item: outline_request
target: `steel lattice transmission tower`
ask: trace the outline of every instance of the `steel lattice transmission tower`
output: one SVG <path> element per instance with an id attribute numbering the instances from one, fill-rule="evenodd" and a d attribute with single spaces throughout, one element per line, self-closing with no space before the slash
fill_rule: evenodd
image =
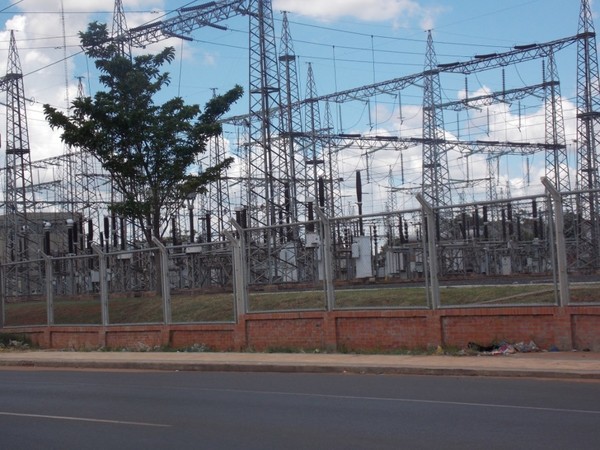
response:
<path id="1" fill-rule="evenodd" d="M 391 165 L 388 172 L 388 192 L 386 206 L 386 212 L 390 213 L 394 213 L 398 208 L 397 193 L 397 188 L 395 179 L 394 175 L 394 171 Z M 393 216 L 388 216 L 384 219 L 389 241 L 391 246 L 394 235 L 395 235 L 394 230 L 394 220 Z"/>
<path id="2" fill-rule="evenodd" d="M 451 195 L 449 181 L 448 162 L 444 141 L 445 143 L 443 109 L 438 106 L 442 103 L 441 98 L 440 73 L 437 67 L 437 61 L 432 38 L 431 31 L 428 31 L 424 74 L 423 105 L 423 133 L 422 156 L 422 194 L 426 202 L 433 207 L 446 206 L 451 204 Z M 429 227 L 433 227 L 438 238 L 445 233 L 447 227 L 441 225 L 446 222 L 440 219 L 444 212 L 436 211 L 435 224 L 428 224 Z M 430 255 L 433 257 L 441 259 L 441 255 Z"/>
<path id="3" fill-rule="evenodd" d="M 388 193 L 387 206 L 386 211 L 390 212 L 394 212 L 398 209 L 397 192 L 397 188 L 393 169 L 390 165 L 388 173 Z"/>
<path id="4" fill-rule="evenodd" d="M 577 43 L 577 150 L 578 174 L 577 189 L 592 192 L 584 193 L 578 198 L 579 236 L 578 249 L 578 261 L 581 268 L 593 269 L 598 267 L 600 236 L 598 215 L 600 208 L 598 193 L 592 191 L 599 188 L 598 170 L 599 166 L 598 153 L 600 145 L 600 86 L 595 34 L 589 0 L 582 0 L 579 21 L 579 39 Z"/>
<path id="5" fill-rule="evenodd" d="M 131 42 L 127 36 L 128 30 L 125 13 L 123 7 L 122 0 L 115 0 L 114 4 L 112 28 L 111 31 L 111 35 L 118 45 L 120 54 L 123 56 L 131 57 Z"/>
<path id="6" fill-rule="evenodd" d="M 546 73 L 544 81 L 545 91 L 545 142 L 550 146 L 546 151 L 546 176 L 554 185 L 559 191 L 566 192 L 571 190 L 564 123 L 561 94 L 557 68 L 553 51 L 550 50 L 547 58 Z"/>
<path id="7" fill-rule="evenodd" d="M 250 99 L 249 149 L 248 154 L 248 205 L 250 209 L 250 224 L 264 226 L 276 225 L 279 220 L 279 212 L 283 209 L 285 187 L 290 177 L 288 172 L 289 162 L 284 150 L 274 138 L 278 131 L 269 114 L 270 109 L 281 107 L 279 80 L 271 0 L 249 0 L 248 9 L 250 20 L 250 55 L 249 59 L 250 69 L 249 91 Z"/>
<path id="8" fill-rule="evenodd" d="M 66 211 L 74 213 L 76 206 L 76 201 L 75 197 L 82 191 L 76 191 L 74 180 L 76 172 L 73 163 L 71 155 L 71 147 L 65 144 L 64 151 L 67 164 L 61 168 L 63 184 L 64 188 L 62 194 Z M 62 38 L 63 59 L 65 82 L 65 105 L 68 115 L 71 109 L 69 90 L 68 67 L 68 62 L 66 36 L 66 20 L 63 0 L 60 1 L 61 14 Z"/>
<path id="9" fill-rule="evenodd" d="M 561 93 L 557 67 L 553 51 L 550 49 L 544 71 L 545 101 L 545 142 L 548 146 L 545 153 L 545 170 L 546 176 L 553 184 L 559 192 L 569 192 L 571 188 L 564 122 Z M 564 232 L 570 238 L 576 235 L 575 230 L 576 223 L 573 219 L 574 203 L 572 196 L 563 198 L 563 211 L 569 219 L 565 225 Z M 577 256 L 577 248 L 575 239 L 568 239 L 569 246 L 568 250 L 570 257 Z"/>
<path id="10" fill-rule="evenodd" d="M 113 20 L 111 31 L 111 37 L 116 43 L 118 47 L 120 56 L 131 59 L 131 43 L 128 37 L 128 29 L 124 10 L 122 0 L 114 0 Z M 105 226 L 104 234 L 103 238 L 114 247 L 118 246 L 119 239 L 118 222 L 120 222 L 120 235 L 121 246 L 123 247 L 128 239 L 127 227 L 131 226 L 133 229 L 129 238 L 131 246 L 135 246 L 136 238 L 137 238 L 134 226 L 134 221 L 130 220 L 125 221 L 116 217 L 115 212 L 110 212 L 110 228 L 108 231 Z M 123 193 L 119 191 L 115 188 L 111 176 L 110 191 L 111 205 L 123 199 Z"/>
<path id="11" fill-rule="evenodd" d="M 208 186 L 208 203 L 204 212 L 204 218 L 206 229 L 206 240 L 219 239 L 224 236 L 224 230 L 225 226 L 224 222 L 225 218 L 231 215 L 231 204 L 229 192 L 229 184 L 228 177 L 226 176 L 216 180 Z M 210 139 L 209 154 L 209 165 L 214 166 L 223 162 L 227 158 L 226 143 L 222 133 Z M 216 96 L 216 87 L 213 91 L 213 97 Z"/>
<path id="12" fill-rule="evenodd" d="M 341 179 L 339 169 L 338 150 L 333 143 L 333 141 L 330 137 L 326 139 L 324 151 L 327 153 L 328 187 L 328 199 L 326 211 L 330 217 L 342 217 L 343 215 L 341 184 Z M 325 101 L 324 123 L 326 135 L 331 136 L 334 132 L 334 126 L 330 103 Z"/>
<path id="13" fill-rule="evenodd" d="M 443 109 L 436 106 L 442 104 L 439 71 L 431 33 L 429 30 L 427 38 L 427 45 L 424 76 L 423 119 L 422 191 L 425 199 L 433 207 L 451 205 L 451 200 L 447 156 L 444 144 L 444 130 Z"/>
<path id="14" fill-rule="evenodd" d="M 87 237 L 87 244 L 81 243 L 81 246 L 90 247 L 93 239 L 98 231 L 101 218 L 100 206 L 99 184 L 98 173 L 96 173 L 101 171 L 96 169 L 98 162 L 90 153 L 82 149 L 77 149 L 68 156 L 73 169 L 72 182 L 74 186 L 74 199 L 75 211 L 81 214 L 82 221 L 87 219 L 87 228 L 84 232 L 83 223 L 81 231 L 85 233 Z M 78 77 L 78 82 L 76 98 L 81 100 L 84 96 L 83 77 Z"/>
<path id="15" fill-rule="evenodd" d="M 28 261 L 40 243 L 33 240 L 39 235 L 32 220 L 35 215 L 35 202 L 33 186 L 29 137 L 23 77 L 14 31 L 11 31 L 8 58 L 8 63 L 6 76 L 0 82 L 1 87 L 6 90 L 6 111 L 7 116 L 6 127 L 6 180 L 5 203 L 5 263 Z M 4 291 L 10 295 L 20 287 L 28 290 L 30 282 L 30 274 L 28 270 L 19 266 L 9 265 L 6 270 Z"/>
<path id="16" fill-rule="evenodd" d="M 285 208 L 291 222 L 296 222 L 300 214 L 299 207 L 299 199 L 307 199 L 306 184 L 306 167 L 302 134 L 302 122 L 299 92 L 299 87 L 297 65 L 297 57 L 295 53 L 287 15 L 284 11 L 283 16 L 281 40 L 279 58 L 279 67 L 282 105 L 281 110 L 281 146 L 287 154 L 287 158 L 290 164 L 289 170 L 290 178 L 285 193 Z"/>
<path id="17" fill-rule="evenodd" d="M 306 165 L 312 168 L 311 173 L 307 170 L 307 176 L 311 181 L 306 183 L 309 187 L 309 199 L 312 198 L 324 201 L 320 206 L 325 207 L 324 179 L 324 162 L 322 143 L 320 136 L 323 132 L 321 125 L 321 118 L 316 84 L 312 64 L 308 62 L 305 110 L 305 128 L 308 138 L 306 156 L 307 156 Z"/>
<path id="18" fill-rule="evenodd" d="M 74 221 L 72 225 L 77 228 L 74 234 L 73 251 L 77 253 L 85 249 L 91 253 L 91 245 L 100 220 L 98 197 L 98 181 L 95 172 L 92 167 L 91 154 L 79 148 L 74 148 L 67 145 L 64 150 L 64 164 L 61 170 L 61 187 L 64 185 L 62 203 L 58 206 L 71 215 L 70 219 Z M 61 18 L 63 37 L 63 48 L 65 79 L 65 96 L 67 112 L 70 116 L 72 107 L 69 94 L 68 61 L 66 37 L 66 20 L 63 3 L 61 0 Z M 84 96 L 83 77 L 78 77 L 77 91 L 76 98 L 81 100 Z M 55 224 L 59 228 L 61 224 Z"/>

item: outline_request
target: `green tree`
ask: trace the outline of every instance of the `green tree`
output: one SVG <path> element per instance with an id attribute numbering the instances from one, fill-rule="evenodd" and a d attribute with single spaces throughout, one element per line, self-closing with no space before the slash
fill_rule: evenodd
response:
<path id="1" fill-rule="evenodd" d="M 161 238 L 161 229 L 182 205 L 189 194 L 205 192 L 207 184 L 217 179 L 232 162 L 230 158 L 204 170 L 202 174 L 192 174 L 191 169 L 199 155 L 206 151 L 209 139 L 221 133 L 221 126 L 216 122 L 243 94 L 242 88 L 237 85 L 229 91 L 208 101 L 202 111 L 198 105 L 186 105 L 182 98 L 176 97 L 159 104 L 155 101 L 162 88 L 169 84 L 169 73 L 160 71 L 163 66 L 173 61 L 175 53 L 171 46 L 154 55 L 143 55 L 132 58 L 120 54 L 118 45 L 109 39 L 106 24 L 91 23 L 86 32 L 80 33 L 81 42 L 86 54 L 93 59 L 100 74 L 99 81 L 107 88 L 91 97 L 79 98 L 73 101 L 70 116 L 46 104 L 44 108 L 46 119 L 52 128 L 62 130 L 61 139 L 68 145 L 80 148 L 95 156 L 110 174 L 115 187 L 122 197 L 109 208 L 118 215 L 133 220 L 138 224 L 148 242 L 155 236 Z"/>

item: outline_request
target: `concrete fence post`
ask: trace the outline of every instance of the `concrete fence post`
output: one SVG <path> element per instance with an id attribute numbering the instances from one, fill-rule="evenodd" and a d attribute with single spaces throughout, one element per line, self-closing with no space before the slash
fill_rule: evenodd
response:
<path id="1" fill-rule="evenodd" d="M 323 259 L 324 279 L 324 287 L 326 295 L 326 307 L 327 311 L 332 311 L 335 306 L 335 292 L 333 286 L 333 270 L 332 257 L 331 226 L 329 218 L 325 216 L 324 212 L 318 206 L 315 210 L 320 222 L 321 238 L 321 247 Z"/>
<path id="2" fill-rule="evenodd" d="M 163 303 L 163 323 L 167 325 L 172 322 L 171 304 L 170 287 L 168 265 L 168 253 L 166 248 L 159 239 L 153 236 L 152 238 L 153 242 L 157 247 L 160 255 L 159 274 L 161 285 L 161 291 Z"/>
<path id="3" fill-rule="evenodd" d="M 54 308 L 53 279 L 53 272 L 52 257 L 41 252 L 45 267 L 45 289 L 46 293 L 47 313 L 47 325 L 54 325 Z"/>
<path id="4" fill-rule="evenodd" d="M 569 304 L 569 285 L 567 268 L 566 245 L 564 231 L 564 215 L 561 195 L 556 189 L 547 177 L 541 177 L 541 181 L 552 200 L 554 212 L 554 222 L 556 254 L 559 289 L 559 306 L 563 307 Z"/>
<path id="5" fill-rule="evenodd" d="M 223 230 L 231 243 L 232 249 L 234 277 L 234 292 L 236 315 L 236 322 L 239 323 L 241 317 L 248 313 L 248 267 L 246 255 L 246 246 L 244 230 L 235 220 L 231 220 L 231 224 L 236 230 L 238 237 L 228 230 Z"/>
<path id="6" fill-rule="evenodd" d="M 100 246 L 93 244 L 92 247 L 94 251 L 98 256 L 99 264 L 99 287 L 101 307 L 101 321 L 103 326 L 107 326 L 109 323 L 109 319 L 108 296 L 109 296 L 108 285 L 107 255 L 102 250 Z"/>
<path id="7" fill-rule="evenodd" d="M 1 302 L 0 309 L 0 328 L 3 328 L 5 324 L 5 296 L 6 298 L 5 291 L 5 265 L 0 263 L 0 304 Z"/>
<path id="8" fill-rule="evenodd" d="M 436 243 L 435 222 L 435 213 L 433 209 L 421 194 L 416 194 L 416 198 L 422 206 L 423 213 L 427 219 L 427 227 L 426 231 L 427 235 L 427 251 L 426 260 L 429 264 L 425 264 L 424 270 L 429 271 L 429 276 L 431 299 L 430 307 L 434 310 L 438 309 L 440 305 L 440 295 L 438 273 L 438 267 Z"/>

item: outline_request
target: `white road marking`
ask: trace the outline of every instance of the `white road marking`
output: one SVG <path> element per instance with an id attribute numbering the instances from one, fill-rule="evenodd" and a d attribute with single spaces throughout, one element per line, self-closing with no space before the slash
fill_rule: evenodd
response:
<path id="1" fill-rule="evenodd" d="M 376 401 L 414 403 L 449 405 L 461 406 L 494 408 L 515 409 L 553 412 L 568 413 L 572 413 L 600 415 L 600 410 L 584 410 L 544 407 L 482 403 L 435 400 L 399 398 L 368 397 L 327 394 L 301 393 L 270 391 L 261 391 L 228 389 L 220 389 L 202 388 L 199 390 L 208 391 L 220 391 L 224 392 L 272 395 L 308 397 L 327 398 L 346 400 L 361 400 Z"/>
<path id="2" fill-rule="evenodd" d="M 159 424 L 140 422 L 120 421 L 116 420 L 98 419 L 78 417 L 58 416 L 49 415 L 3 412 L 0 411 L 0 415 L 5 416 L 13 416 L 22 417 L 37 418 L 59 420 L 78 421 L 98 423 L 105 423 L 123 425 L 145 426 L 148 427 L 169 427 L 172 425 L 163 424 Z"/>

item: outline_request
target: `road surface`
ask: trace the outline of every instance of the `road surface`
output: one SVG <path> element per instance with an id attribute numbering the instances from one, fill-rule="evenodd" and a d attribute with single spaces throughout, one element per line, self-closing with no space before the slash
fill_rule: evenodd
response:
<path id="1" fill-rule="evenodd" d="M 0 428 L 2 448 L 21 449 L 323 449 L 597 449 L 600 441 L 600 383 L 529 379 L 323 374 L 74 371 L 0 369 Z"/>

